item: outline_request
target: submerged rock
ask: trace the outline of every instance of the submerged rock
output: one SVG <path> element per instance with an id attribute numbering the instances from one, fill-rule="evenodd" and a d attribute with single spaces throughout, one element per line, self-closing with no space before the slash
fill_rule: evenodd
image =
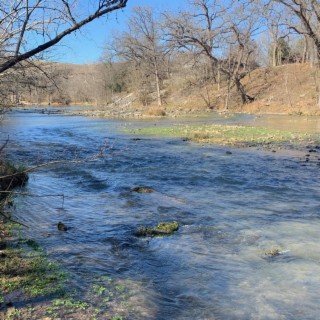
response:
<path id="1" fill-rule="evenodd" d="M 157 226 L 153 228 L 141 227 L 135 232 L 135 236 L 140 237 L 150 237 L 167 235 L 171 235 L 171 234 L 179 229 L 179 223 L 175 221 L 167 223 L 163 222 L 162 222 L 157 225 Z"/>
<path id="2" fill-rule="evenodd" d="M 57 225 L 58 230 L 61 231 L 67 231 L 68 229 L 68 227 L 64 224 L 65 223 L 59 222 Z"/>
<path id="3" fill-rule="evenodd" d="M 155 191 L 155 190 L 150 187 L 144 186 L 138 186 L 133 188 L 132 187 L 131 192 L 142 193 L 151 193 Z"/>
<path id="4" fill-rule="evenodd" d="M 0 250 L 5 250 L 7 246 L 6 242 L 2 241 L 0 241 Z"/>

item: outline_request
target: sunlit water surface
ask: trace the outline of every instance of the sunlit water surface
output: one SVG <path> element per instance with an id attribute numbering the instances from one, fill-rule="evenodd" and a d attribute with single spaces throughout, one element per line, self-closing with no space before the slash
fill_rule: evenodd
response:
<path id="1" fill-rule="evenodd" d="M 226 148 L 193 144 L 176 139 L 162 139 L 133 136 L 121 133 L 122 128 L 162 124 L 151 121 L 146 123 L 91 119 L 79 117 L 18 112 L 9 115 L 1 127 L 1 137 L 10 136 L 9 156 L 17 162 L 32 165 L 54 160 L 92 157 L 104 146 L 104 157 L 94 162 L 44 168 L 32 173 L 25 191 L 35 195 L 53 195 L 45 197 L 21 197 L 16 200 L 16 216 L 30 227 L 25 233 L 41 244 L 51 258 L 62 263 L 71 275 L 75 289 L 82 290 L 96 277 L 109 276 L 114 279 L 121 279 L 136 292 L 135 306 L 144 311 L 137 315 L 131 314 L 131 319 L 319 319 L 320 257 L 320 178 L 320 167 L 312 164 L 306 166 L 300 158 L 267 153 L 228 148 L 233 154 L 226 154 Z M 177 220 L 181 226 L 178 232 L 172 236 L 163 238 L 139 239 L 133 236 L 134 231 L 141 225 L 153 226 L 159 222 Z M 222 123 L 254 123 L 262 120 L 251 116 L 217 117 L 198 121 Z M 154 188 L 156 192 L 149 194 L 137 194 L 130 192 L 131 187 L 145 185 Z M 275 257 L 266 257 L 265 250 L 279 247 L 283 253 Z M 67 233 L 57 231 L 56 223 L 62 221 L 71 228 Z M 313 132 L 319 128 L 319 120 L 313 124 Z M 64 194 L 64 199 L 55 195 Z"/>

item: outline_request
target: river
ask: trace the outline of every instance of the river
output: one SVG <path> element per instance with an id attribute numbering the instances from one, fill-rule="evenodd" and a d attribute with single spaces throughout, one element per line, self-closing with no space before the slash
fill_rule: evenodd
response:
<path id="1" fill-rule="evenodd" d="M 15 202 L 17 218 L 28 226 L 24 233 L 38 242 L 52 260 L 60 262 L 70 275 L 73 287 L 84 294 L 93 281 L 96 285 L 105 276 L 121 281 L 132 292 L 131 308 L 127 319 L 191 319 L 315 319 L 319 317 L 320 259 L 320 167 L 314 163 L 305 163 L 302 156 L 199 145 L 180 140 L 133 136 L 122 132 L 122 128 L 167 124 L 179 120 L 145 121 L 105 120 L 57 114 L 46 115 L 41 113 L 20 111 L 9 114 L 0 127 L 2 140 L 9 136 L 8 156 L 17 163 L 33 165 L 55 160 L 89 158 L 96 154 L 103 148 L 103 157 L 91 162 L 41 168 L 31 173 L 25 192 L 42 197 L 18 197 Z M 134 237 L 133 233 L 140 225 L 154 226 L 160 221 L 179 221 L 180 230 L 171 237 L 145 239 Z M 223 123 L 256 123 L 260 125 L 290 126 L 290 121 L 263 120 L 252 116 L 217 116 L 200 121 Z M 300 118 L 293 126 L 319 132 L 319 119 L 308 121 Z M 143 194 L 129 192 L 134 186 L 149 186 L 157 191 L 153 193 Z M 266 256 L 264 251 L 278 247 L 282 254 L 272 257 Z M 56 226 L 61 220 L 71 229 L 67 232 L 59 232 Z"/>

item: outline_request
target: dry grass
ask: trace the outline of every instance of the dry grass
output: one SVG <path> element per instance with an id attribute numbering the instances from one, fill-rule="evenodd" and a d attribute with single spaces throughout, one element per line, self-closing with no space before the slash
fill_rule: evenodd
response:
<path id="1" fill-rule="evenodd" d="M 165 111 L 162 107 L 158 106 L 152 106 L 148 108 L 144 113 L 144 115 L 156 117 L 161 117 L 166 116 L 166 112 Z"/>
<path id="2" fill-rule="evenodd" d="M 290 64 L 272 68 L 261 68 L 256 70 L 243 80 L 248 92 L 248 93 L 256 98 L 254 103 L 243 106 L 238 106 L 236 109 L 246 112 L 259 113 L 277 113 L 300 114 L 316 114 L 320 111 L 316 104 L 315 69 L 311 64 Z"/>
<path id="3" fill-rule="evenodd" d="M 291 64 L 270 68 L 260 68 L 254 71 L 246 77 L 242 81 L 249 95 L 255 97 L 255 102 L 246 105 L 242 105 L 240 96 L 234 87 L 231 91 L 229 101 L 229 110 L 236 111 L 254 113 L 275 113 L 298 114 L 319 114 L 320 110 L 316 105 L 315 69 L 310 63 L 305 64 Z M 205 110 L 207 107 L 203 97 L 210 97 L 211 106 L 217 110 L 223 110 L 226 97 L 226 87 L 222 84 L 219 92 L 215 86 L 210 86 L 202 88 L 196 86 L 192 86 L 185 90 L 177 88 L 168 99 L 169 104 L 175 105 L 183 111 L 201 110 Z"/>

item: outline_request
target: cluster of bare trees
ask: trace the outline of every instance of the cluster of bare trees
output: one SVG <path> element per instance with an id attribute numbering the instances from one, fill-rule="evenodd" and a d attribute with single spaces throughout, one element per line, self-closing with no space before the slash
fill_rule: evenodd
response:
<path id="1" fill-rule="evenodd" d="M 135 8 L 128 22 L 127 31 L 114 37 L 110 47 L 117 57 L 131 63 L 139 74 L 137 78 L 141 80 L 139 84 L 141 92 L 147 92 L 152 84 L 157 94 L 158 105 L 162 104 L 161 90 L 163 81 L 169 77 L 173 66 L 176 62 L 178 56 L 189 54 L 195 64 L 207 65 L 206 79 L 220 85 L 223 79 L 229 89 L 235 85 L 240 95 L 243 103 L 251 102 L 254 98 L 247 94 L 241 81 L 256 65 L 254 59 L 256 48 L 253 38 L 255 33 L 259 28 L 261 20 L 255 11 L 257 7 L 248 3 L 236 1 L 227 2 L 216 0 L 196 0 L 191 2 L 191 9 L 175 14 L 164 12 L 155 14 L 150 8 L 140 7 Z"/>
<path id="2" fill-rule="evenodd" d="M 99 0 L 91 1 L 84 6 L 81 0 L 9 0 L 0 2 L 0 97 L 2 102 L 8 95 L 12 101 L 19 102 L 21 90 L 24 95 L 29 94 L 31 101 L 40 101 L 45 99 L 49 102 L 53 99 L 63 102 L 74 101 L 74 96 L 85 102 L 101 104 L 110 102 L 115 94 L 128 89 L 138 92 L 141 103 L 146 104 L 155 99 L 160 107 L 165 101 L 167 90 L 166 83 L 178 73 L 185 75 L 187 69 L 191 75 L 189 82 L 205 88 L 212 86 L 224 92 L 225 106 L 228 107 L 231 91 L 236 91 L 243 104 L 255 100 L 248 94 L 243 80 L 253 69 L 262 64 L 277 66 L 284 63 L 312 61 L 319 69 L 320 49 L 320 3 L 314 0 L 266 0 L 262 1 L 248 0 L 186 0 L 185 9 L 175 13 L 154 11 L 149 7 L 135 7 L 128 20 L 125 30 L 114 34 L 107 45 L 103 59 L 103 68 L 99 65 L 98 70 L 81 74 L 79 82 L 74 81 L 74 74 L 67 68 L 62 72 L 37 61 L 45 59 L 44 52 L 61 41 L 65 37 L 95 19 L 126 6 L 127 0 Z M 210 108 L 211 104 L 209 90 L 202 96 Z"/>
<path id="3" fill-rule="evenodd" d="M 248 0 L 230 0 L 226 1 L 218 0 L 186 0 L 186 9 L 177 13 L 152 11 L 151 8 L 138 7 L 134 9 L 128 22 L 126 31 L 116 35 L 107 48 L 108 55 L 114 54 L 118 60 L 126 63 L 128 72 L 125 81 L 129 87 L 136 86 L 140 91 L 142 102 L 148 103 L 148 92 L 156 92 L 156 99 L 161 106 L 166 93 L 165 86 L 167 80 L 173 77 L 175 73 L 185 74 L 185 69 L 189 69 L 195 82 L 204 87 L 209 85 L 214 86 L 219 90 L 223 87 L 225 93 L 225 104 L 227 108 L 231 90 L 235 88 L 243 103 L 251 102 L 254 98 L 247 93 L 243 80 L 252 70 L 260 65 L 274 67 L 286 63 L 311 62 L 314 66 L 317 91 L 320 93 L 319 68 L 320 54 L 320 2 L 313 0 L 266 0 L 262 1 Z M 210 96 L 204 97 L 208 106 L 210 106 Z M 318 103 L 320 106 L 320 94 L 318 94 Z"/>
<path id="4" fill-rule="evenodd" d="M 140 90 L 141 102 L 146 103 L 149 92 L 155 92 L 158 104 L 162 105 L 165 92 L 163 84 L 172 76 L 183 56 L 191 58 L 185 66 L 189 65 L 193 73 L 203 70 L 202 77 L 198 78 L 198 84 L 205 86 L 209 84 L 214 85 L 219 89 L 223 86 L 225 93 L 225 106 L 228 107 L 229 95 L 230 91 L 235 88 L 244 104 L 255 100 L 247 92 L 243 81 L 244 77 L 260 64 L 276 66 L 286 63 L 304 62 L 311 61 L 316 65 L 320 58 L 320 4 L 313 0 L 271 0 L 267 1 L 237 0 L 224 1 L 220 0 L 190 0 L 186 5 L 186 9 L 177 13 L 167 12 L 154 12 L 151 8 L 137 7 L 133 10 L 125 31 L 114 35 L 106 50 L 108 56 L 113 55 L 120 61 L 126 62 L 130 72 L 135 80 L 130 82 Z M 206 103 L 210 105 L 209 96 Z M 126 81 L 130 83 L 128 77 Z"/>

